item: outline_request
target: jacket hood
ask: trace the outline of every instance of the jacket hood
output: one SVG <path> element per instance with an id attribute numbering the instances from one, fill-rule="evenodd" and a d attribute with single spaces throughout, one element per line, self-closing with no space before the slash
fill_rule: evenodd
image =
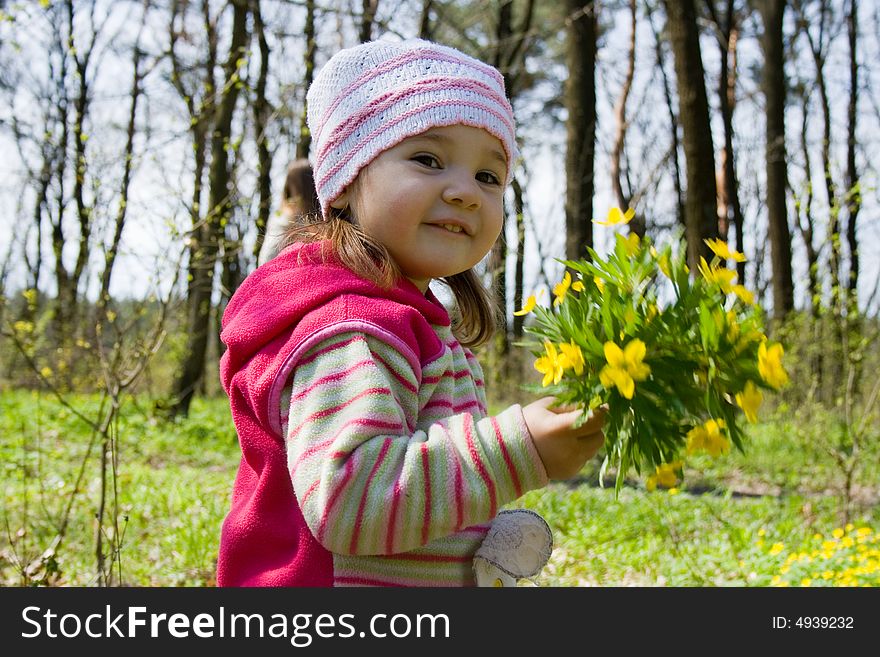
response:
<path id="1" fill-rule="evenodd" d="M 430 290 L 425 295 L 409 280 L 401 279 L 395 287 L 387 290 L 357 276 L 337 261 L 325 241 L 307 244 L 293 244 L 249 275 L 230 299 L 223 316 L 221 338 L 227 349 L 221 374 L 224 389 L 228 389 L 232 375 L 246 365 L 253 356 L 274 342 L 283 340 L 304 317 L 342 294 L 389 300 L 412 307 L 431 324 L 448 326 L 450 322 L 448 312 Z"/>

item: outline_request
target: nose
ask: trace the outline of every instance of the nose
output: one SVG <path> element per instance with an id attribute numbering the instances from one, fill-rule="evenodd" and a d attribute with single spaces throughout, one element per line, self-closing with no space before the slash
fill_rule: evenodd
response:
<path id="1" fill-rule="evenodd" d="M 470 171 L 456 171 L 450 170 L 442 194 L 443 202 L 471 210 L 478 209 L 481 205 L 480 191 L 478 183 Z"/>

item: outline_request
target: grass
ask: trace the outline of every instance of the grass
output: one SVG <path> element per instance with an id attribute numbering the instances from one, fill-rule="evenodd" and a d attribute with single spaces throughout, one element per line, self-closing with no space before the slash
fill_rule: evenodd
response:
<path id="1" fill-rule="evenodd" d="M 157 422 L 149 411 L 133 403 L 126 404 L 117 429 L 119 462 L 118 477 L 119 533 L 122 538 L 121 561 L 122 581 L 129 585 L 202 586 L 213 585 L 219 526 L 229 506 L 231 488 L 240 453 L 225 400 L 194 400 L 189 419 L 182 422 Z M 94 585 L 98 580 L 94 551 L 100 483 L 97 447 L 93 447 L 81 491 L 73 495 L 76 477 L 92 436 L 89 426 L 49 398 L 35 393 L 5 391 L 0 398 L 0 456 L 4 465 L 3 515 L 0 519 L 0 582 L 8 586 L 26 583 L 19 570 L 40 556 L 56 536 L 69 500 L 74 497 L 70 523 L 61 547 L 57 549 L 51 583 L 59 585 Z M 95 398 L 77 398 L 77 409 L 93 418 L 98 408 Z"/>
<path id="2" fill-rule="evenodd" d="M 509 506 L 532 508 L 542 514 L 554 530 L 555 549 L 550 562 L 536 582 L 542 586 L 734 586 L 880 584 L 880 490 L 880 461 L 875 444 L 862 457 L 857 499 L 847 526 L 841 518 L 840 478 L 828 453 L 809 439 L 789 413 L 752 428 L 746 455 L 734 453 L 719 459 L 700 457 L 688 462 L 683 483 L 676 490 L 647 492 L 641 481 L 632 480 L 616 499 L 612 487 L 598 487 L 598 462 L 590 462 L 578 479 L 530 492 Z M 177 423 L 156 420 L 146 399 L 127 399 L 117 426 L 120 558 L 115 571 L 123 583 L 136 586 L 213 586 L 219 527 L 226 512 L 240 454 L 225 399 L 195 399 L 188 419 Z M 9 390 L 0 392 L 0 460 L 3 470 L 3 508 L 0 527 L 0 584 L 16 586 L 34 584 L 86 586 L 98 583 L 95 552 L 96 514 L 100 497 L 99 452 L 88 425 L 45 394 Z M 48 558 L 40 558 L 53 543 L 71 499 L 70 521 L 63 540 Z M 98 415 L 98 399 L 76 396 L 75 408 L 90 418 Z M 81 489 L 73 495 L 78 472 L 85 459 L 86 467 Z M 105 548 L 113 532 L 105 527 Z M 23 574 L 28 564 L 35 564 L 33 572 Z"/>

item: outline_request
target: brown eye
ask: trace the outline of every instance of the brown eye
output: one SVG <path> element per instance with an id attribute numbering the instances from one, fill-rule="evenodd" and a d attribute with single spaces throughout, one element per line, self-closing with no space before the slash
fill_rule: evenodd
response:
<path id="1" fill-rule="evenodd" d="M 438 159 L 434 156 L 429 154 L 419 154 L 412 157 L 412 160 L 430 168 L 440 168 L 440 163 Z"/>
<path id="2" fill-rule="evenodd" d="M 500 180 L 497 175 L 489 171 L 482 171 L 477 174 L 476 178 L 479 182 L 492 185 L 500 185 Z"/>

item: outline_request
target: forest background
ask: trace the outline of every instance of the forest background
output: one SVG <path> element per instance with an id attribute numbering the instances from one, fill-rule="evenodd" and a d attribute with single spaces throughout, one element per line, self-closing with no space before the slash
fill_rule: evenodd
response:
<path id="1" fill-rule="evenodd" d="M 878 412 L 880 229 L 876 153 L 880 152 L 880 7 L 871 0 L 632 0 L 585 2 L 422 0 L 44 0 L 0 3 L 0 277 L 0 391 L 4 494 L 0 571 L 8 584 L 212 584 L 216 540 L 237 463 L 237 446 L 218 380 L 219 324 L 226 302 L 255 264 L 267 220 L 277 211 L 287 163 L 310 152 L 303 99 L 314 73 L 338 48 L 374 38 L 424 37 L 458 47 L 500 69 L 516 112 L 522 153 L 506 201 L 505 235 L 481 267 L 506 317 L 495 341 L 480 350 L 493 406 L 524 398 L 520 383 L 537 380 L 529 353 L 518 345 L 528 318 L 512 314 L 529 294 L 550 291 L 563 274 L 558 258 L 585 258 L 587 248 L 610 249 L 615 231 L 592 224 L 613 206 L 635 209 L 635 219 L 619 229 L 662 242 L 684 238 L 693 272 L 709 238 L 721 238 L 748 257 L 736 265 L 739 282 L 754 290 L 773 338 L 783 343 L 792 384 L 767 405 L 749 453 L 720 464 L 698 462 L 679 488 L 689 494 L 659 503 L 634 480 L 616 513 L 632 520 L 632 542 L 619 537 L 600 571 L 584 572 L 577 566 L 602 531 L 582 518 L 609 512 L 596 468 L 588 467 L 578 479 L 521 502 L 541 510 L 563 536 L 550 571 L 551 583 L 801 583 L 808 580 L 842 583 L 878 526 L 880 431 Z M 827 577 L 789 577 L 782 558 L 802 554 L 816 534 L 842 541 L 861 530 L 862 551 L 841 552 Z M 705 522 L 684 530 L 695 504 L 714 505 L 707 492 L 727 502 L 704 508 L 730 534 L 728 544 L 684 547 L 683 535 L 719 533 Z M 675 528 L 662 535 L 676 545 L 668 567 L 644 541 L 641 522 Z M 864 578 L 877 584 L 880 561 L 868 551 Z M 759 505 L 747 508 L 730 501 L 745 498 Z"/>

